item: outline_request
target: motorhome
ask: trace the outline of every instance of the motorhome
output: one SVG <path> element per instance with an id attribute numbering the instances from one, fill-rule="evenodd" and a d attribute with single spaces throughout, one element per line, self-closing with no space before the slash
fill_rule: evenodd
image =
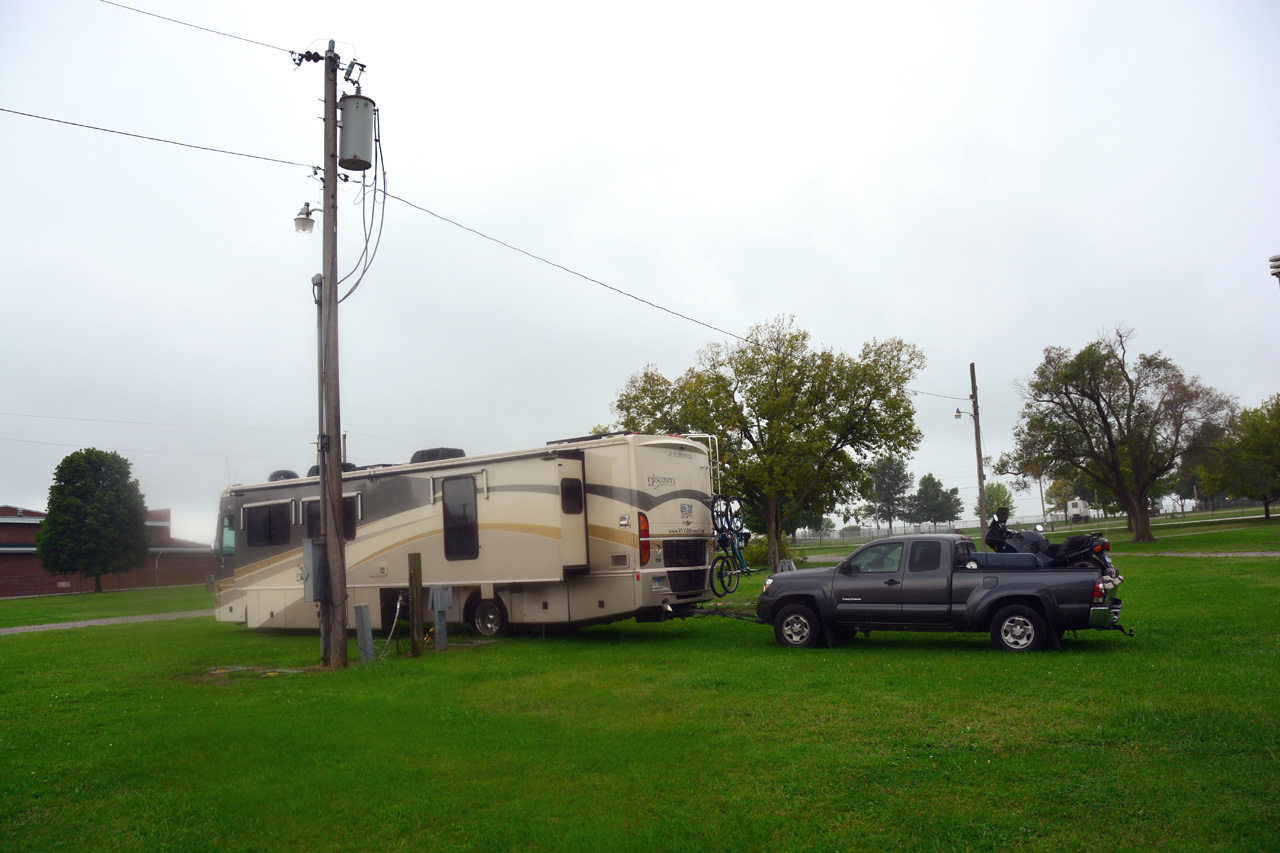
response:
<path id="1" fill-rule="evenodd" d="M 585 625 L 626 619 L 660 620 L 712 597 L 708 574 L 714 551 L 712 512 L 712 454 L 702 442 L 675 436 L 617 434 L 559 441 L 525 451 L 473 456 L 446 447 L 417 452 L 410 463 L 343 471 L 343 509 L 349 624 L 354 624 L 354 605 L 367 604 L 375 631 L 388 626 L 408 585 L 410 554 L 419 554 L 424 585 L 452 585 L 449 622 L 467 623 L 484 636 L 502 634 L 509 625 Z M 319 605 L 304 596 L 303 541 L 319 537 L 319 479 L 281 470 L 265 483 L 229 486 L 221 495 L 215 552 L 220 559 L 216 619 L 255 628 L 318 629 Z"/>
<path id="2" fill-rule="evenodd" d="M 1072 499 L 1067 502 L 1067 509 L 1066 514 L 1069 521 L 1073 523 L 1079 523 L 1088 522 L 1091 518 L 1091 510 L 1088 502 L 1080 499 Z"/>

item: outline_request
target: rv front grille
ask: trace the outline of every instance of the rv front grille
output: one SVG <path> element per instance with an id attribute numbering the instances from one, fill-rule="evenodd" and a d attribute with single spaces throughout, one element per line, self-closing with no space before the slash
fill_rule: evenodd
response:
<path id="1" fill-rule="evenodd" d="M 707 574 L 708 570 L 704 568 L 691 570 L 667 571 L 668 584 L 674 594 L 680 595 L 697 594 L 703 592 L 707 587 Z"/>
<path id="2" fill-rule="evenodd" d="M 663 542 L 664 563 L 668 568 L 677 567 L 690 567 L 706 565 L 706 540 L 700 539 L 672 539 Z"/>

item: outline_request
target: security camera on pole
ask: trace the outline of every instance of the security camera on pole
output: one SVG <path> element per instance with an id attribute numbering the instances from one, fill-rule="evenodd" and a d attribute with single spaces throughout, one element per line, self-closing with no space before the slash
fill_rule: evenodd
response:
<path id="1" fill-rule="evenodd" d="M 309 51 L 297 57 L 296 61 L 325 61 L 324 116 L 323 217 L 322 273 L 313 279 L 319 307 L 319 418 L 318 453 L 320 536 L 328 569 L 328 583 L 320 587 L 322 664 L 334 668 L 347 665 L 347 595 L 343 506 L 337 307 L 337 167 L 360 172 L 371 166 L 373 142 L 372 100 L 359 94 L 343 97 L 344 118 L 342 148 L 339 152 L 337 81 L 341 62 L 332 39 L 324 56 Z M 294 223 L 299 232 L 310 232 L 310 214 L 315 212 L 306 203 Z M 353 71 L 365 67 L 353 61 L 347 64 L 346 80 L 350 81 Z M 347 107 L 352 106 L 352 115 L 348 118 Z"/>

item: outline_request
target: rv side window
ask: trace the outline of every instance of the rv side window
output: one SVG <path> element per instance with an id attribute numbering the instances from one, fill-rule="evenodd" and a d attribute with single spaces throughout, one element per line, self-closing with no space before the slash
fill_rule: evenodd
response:
<path id="1" fill-rule="evenodd" d="M 583 513 L 583 484 L 581 480 L 576 478 L 563 478 L 560 482 L 560 489 L 562 508 L 562 513 L 568 515 L 574 515 Z"/>
<path id="2" fill-rule="evenodd" d="M 343 499 L 343 538 L 347 541 L 355 540 L 359 513 L 358 497 L 352 496 Z M 320 538 L 320 514 L 319 499 L 306 502 L 306 516 L 307 538 L 316 539 Z"/>
<path id="3" fill-rule="evenodd" d="M 291 503 L 281 503 L 263 506 L 251 507 L 245 509 L 245 524 L 247 532 L 247 544 L 252 547 L 275 545 L 286 545 L 290 542 L 291 510 Z"/>
<path id="4" fill-rule="evenodd" d="M 445 556 L 447 560 L 463 560 L 478 559 L 479 553 L 476 490 L 475 477 L 459 477 L 444 480 L 442 484 L 443 500 L 443 519 Z"/>
<path id="5" fill-rule="evenodd" d="M 234 520 L 233 516 L 228 515 L 223 517 L 221 536 L 221 553 L 224 555 L 233 555 L 235 552 L 235 535 Z"/>

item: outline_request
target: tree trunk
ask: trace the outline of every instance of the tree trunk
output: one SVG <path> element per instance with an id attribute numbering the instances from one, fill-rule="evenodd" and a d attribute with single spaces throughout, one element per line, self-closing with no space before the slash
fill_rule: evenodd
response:
<path id="1" fill-rule="evenodd" d="M 781 514 L 781 509 L 779 501 L 776 497 L 771 496 L 766 499 L 765 515 L 767 544 L 767 558 L 770 571 L 776 571 L 780 560 Z"/>
<path id="2" fill-rule="evenodd" d="M 1139 495 L 1126 495 L 1124 498 L 1128 511 L 1129 525 L 1134 534 L 1132 541 L 1137 542 L 1150 542 L 1155 541 L 1151 528 L 1147 498 L 1145 494 Z"/>
<path id="3" fill-rule="evenodd" d="M 101 575 L 94 575 L 94 581 L 95 587 L 94 591 L 98 593 L 102 593 L 101 579 Z"/>

